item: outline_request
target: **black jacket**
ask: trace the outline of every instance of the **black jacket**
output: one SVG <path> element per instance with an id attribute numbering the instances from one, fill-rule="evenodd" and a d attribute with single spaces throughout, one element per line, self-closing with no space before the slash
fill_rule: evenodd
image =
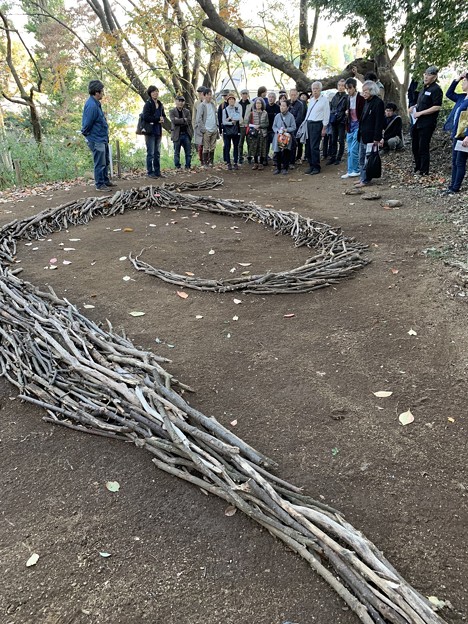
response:
<path id="1" fill-rule="evenodd" d="M 385 118 L 384 109 L 385 111 L 384 103 L 379 96 L 374 96 L 365 102 L 361 117 L 359 121 L 359 126 L 358 139 L 365 143 L 372 143 L 375 141 L 381 141 Z"/>
<path id="2" fill-rule="evenodd" d="M 265 108 L 266 111 L 268 115 L 268 130 L 271 131 L 275 116 L 280 112 L 280 108 L 278 104 L 274 103 L 273 105 L 267 104 Z"/>
<path id="3" fill-rule="evenodd" d="M 161 118 L 166 118 L 163 104 L 157 99 L 158 108 L 154 101 L 151 97 L 146 101 L 142 112 L 143 120 L 147 123 L 153 125 L 153 134 L 157 136 L 162 136 L 162 125 L 160 122 Z"/>
<path id="4" fill-rule="evenodd" d="M 305 109 L 301 100 L 297 99 L 294 103 L 291 100 L 289 103 L 289 109 L 294 117 L 296 124 L 296 129 L 298 129 L 305 117 L 306 109 Z"/>
<path id="5" fill-rule="evenodd" d="M 391 138 L 398 137 L 403 141 L 402 134 L 402 119 L 399 115 L 395 115 L 390 118 L 385 118 L 384 128 L 383 135 L 384 140 L 387 141 Z"/>
<path id="6" fill-rule="evenodd" d="M 330 106 L 330 123 L 334 125 L 337 124 L 344 124 L 346 121 L 346 117 L 345 113 L 349 105 L 349 99 L 347 94 L 338 92 L 333 96 Z"/>

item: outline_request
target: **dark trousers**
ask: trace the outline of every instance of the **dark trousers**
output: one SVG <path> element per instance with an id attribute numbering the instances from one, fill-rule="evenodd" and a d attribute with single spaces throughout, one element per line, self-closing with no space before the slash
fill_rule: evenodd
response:
<path id="1" fill-rule="evenodd" d="M 191 141 L 189 135 L 185 133 L 179 135 L 179 139 L 173 142 L 174 148 L 174 165 L 178 170 L 181 166 L 180 161 L 180 157 L 181 147 L 183 148 L 185 156 L 185 168 L 189 169 L 191 165 Z"/>
<path id="2" fill-rule="evenodd" d="M 329 153 L 331 145 L 331 140 L 332 136 L 327 132 L 323 138 L 322 143 L 322 148 L 323 158 L 327 160 Z"/>
<path id="3" fill-rule="evenodd" d="M 229 165 L 231 161 L 230 158 L 231 146 L 233 146 L 233 156 L 234 164 L 237 164 L 239 160 L 239 144 L 240 138 L 239 134 L 233 135 L 229 135 L 223 134 L 223 138 L 224 144 L 223 149 L 224 161 Z"/>
<path id="4" fill-rule="evenodd" d="M 291 150 L 287 149 L 283 149 L 275 152 L 276 162 L 277 169 L 280 170 L 282 169 L 288 171 L 291 157 Z"/>
<path id="5" fill-rule="evenodd" d="M 345 141 L 345 123 L 341 124 L 332 124 L 332 130 L 331 145 L 329 149 L 329 153 L 328 155 L 330 160 L 341 161 L 344 153 Z"/>
<path id="6" fill-rule="evenodd" d="M 147 171 L 148 174 L 154 174 L 160 177 L 160 160 L 161 140 L 161 136 L 151 135 L 145 135 L 145 138 L 147 153 L 146 161 Z"/>
<path id="7" fill-rule="evenodd" d="M 297 147 L 296 160 L 299 161 L 302 159 L 304 145 L 302 142 L 298 141 L 297 143 Z"/>
<path id="8" fill-rule="evenodd" d="M 103 188 L 110 182 L 108 172 L 110 163 L 109 154 L 109 146 L 107 142 L 98 142 L 88 141 L 88 146 L 92 153 L 94 165 L 94 176 L 96 188 Z"/>
<path id="9" fill-rule="evenodd" d="M 430 143 L 432 135 L 436 127 L 432 126 L 419 128 L 417 123 L 413 126 L 412 135 L 412 150 L 414 158 L 415 167 L 415 171 L 418 171 L 423 174 L 429 174 L 430 156 Z"/>
<path id="10" fill-rule="evenodd" d="M 455 147 L 458 139 L 454 139 L 453 143 L 452 160 L 452 176 L 451 183 L 449 188 L 454 191 L 458 192 L 460 189 L 464 178 L 466 173 L 468 154 L 467 152 L 455 151 Z"/>
<path id="11" fill-rule="evenodd" d="M 323 125 L 322 121 L 308 121 L 307 123 L 308 137 L 306 145 L 306 153 L 310 168 L 320 171 L 320 143 L 322 134 Z"/>

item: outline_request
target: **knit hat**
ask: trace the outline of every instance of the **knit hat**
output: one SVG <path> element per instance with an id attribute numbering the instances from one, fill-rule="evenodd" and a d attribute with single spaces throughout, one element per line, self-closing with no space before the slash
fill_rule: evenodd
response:
<path id="1" fill-rule="evenodd" d="M 185 98 L 182 96 L 178 96 L 174 99 L 176 99 L 176 101 L 181 101 L 185 102 Z"/>
<path id="2" fill-rule="evenodd" d="M 101 92 L 104 88 L 104 84 L 99 80 L 91 80 L 89 83 L 88 87 L 88 91 L 91 95 L 91 92 L 95 93 L 96 92 Z"/>
<path id="3" fill-rule="evenodd" d="M 429 66 L 425 71 L 426 74 L 431 75 L 437 75 L 439 71 L 437 67 L 435 66 Z"/>
<path id="4" fill-rule="evenodd" d="M 232 97 L 232 99 L 236 100 L 236 95 L 234 93 L 230 92 L 230 94 L 229 92 L 226 99 L 229 101 Z"/>

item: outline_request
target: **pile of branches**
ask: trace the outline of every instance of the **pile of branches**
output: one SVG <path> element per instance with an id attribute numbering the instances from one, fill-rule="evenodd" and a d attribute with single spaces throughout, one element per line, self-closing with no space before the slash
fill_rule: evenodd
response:
<path id="1" fill-rule="evenodd" d="M 296 247 L 306 246 L 313 249 L 318 253 L 306 260 L 304 264 L 289 270 L 225 279 L 210 280 L 192 276 L 182 275 L 151 266 L 141 259 L 142 252 L 136 256 L 129 256 L 135 268 L 169 283 L 201 291 L 209 291 L 221 293 L 239 291 L 261 295 L 272 294 L 304 293 L 328 286 L 350 276 L 370 261 L 361 254 L 368 247 L 344 236 L 341 230 L 294 213 L 260 207 L 252 203 L 236 200 L 227 200 L 204 197 L 185 196 L 179 207 L 193 210 L 196 204 L 196 210 L 239 217 L 257 222 L 270 227 L 279 234 L 289 235 L 293 238 Z"/>
<path id="2" fill-rule="evenodd" d="M 60 215 L 67 214 L 67 226 L 90 218 L 90 214 L 110 214 L 115 197 L 96 200 L 88 199 L 71 209 L 56 209 L 50 222 L 44 212 L 30 219 L 11 223 L 0 231 L 1 264 L 0 269 L 0 373 L 18 388 L 20 398 L 46 409 L 48 421 L 87 433 L 130 442 L 150 452 L 157 467 L 223 499 L 261 525 L 305 559 L 332 587 L 364 624 L 443 624 L 426 599 L 404 580 L 376 547 L 332 508 L 303 494 L 301 489 L 274 475 L 275 462 L 254 449 L 214 419 L 191 407 L 177 390 L 185 387 L 164 369 L 165 360 L 135 347 L 127 338 L 116 333 L 110 324 L 105 329 L 88 320 L 74 305 L 50 292 L 44 292 L 14 275 L 6 261 L 19 237 L 41 237 L 47 228 L 58 228 Z M 164 189 L 146 188 L 131 194 L 137 203 L 143 196 L 161 196 Z M 86 213 L 80 216 L 80 205 Z"/>

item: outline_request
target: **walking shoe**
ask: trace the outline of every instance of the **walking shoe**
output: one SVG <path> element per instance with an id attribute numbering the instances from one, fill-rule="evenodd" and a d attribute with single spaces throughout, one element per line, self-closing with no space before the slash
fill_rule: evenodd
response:
<path id="1" fill-rule="evenodd" d="M 360 173 L 358 172 L 351 172 L 349 175 L 349 177 L 359 177 L 360 175 Z"/>
<path id="2" fill-rule="evenodd" d="M 281 173 L 283 175 L 288 175 L 288 170 L 282 170 Z"/>
<path id="3" fill-rule="evenodd" d="M 232 166 L 231 163 L 228 163 L 227 165 L 227 169 L 230 170 L 232 170 Z"/>
<path id="4" fill-rule="evenodd" d="M 252 170 L 257 170 L 259 167 L 259 165 L 255 163 L 252 167 Z"/>
<path id="5" fill-rule="evenodd" d="M 239 167 L 237 163 L 233 163 L 235 164 L 233 166 L 234 170 L 239 170 Z"/>
<path id="6" fill-rule="evenodd" d="M 310 168 L 303 173 L 307 175 L 308 175 L 312 173 L 313 170 L 314 172 L 314 169 Z"/>
<path id="7" fill-rule="evenodd" d="M 111 181 L 107 182 L 106 182 L 105 186 L 109 187 L 110 188 L 119 186 L 117 184 Z"/>
<path id="8" fill-rule="evenodd" d="M 264 165 L 260 164 L 258 166 L 258 170 L 262 170 L 264 169 Z"/>
<path id="9" fill-rule="evenodd" d="M 290 164 L 289 167 L 290 170 L 294 170 L 295 168 L 295 164 Z"/>
<path id="10" fill-rule="evenodd" d="M 149 173 L 148 172 L 147 177 L 153 178 L 157 178 L 158 176 L 154 173 Z"/>
<path id="11" fill-rule="evenodd" d="M 449 188 L 447 189 L 442 191 L 441 194 L 443 196 L 447 196 L 455 194 L 456 194 L 460 191 L 456 191 L 451 188 Z"/>
<path id="12" fill-rule="evenodd" d="M 341 175 L 341 179 L 346 179 L 353 176 L 351 175 L 353 174 L 348 173 L 344 173 L 346 174 Z"/>
<path id="13" fill-rule="evenodd" d="M 330 165 L 335 164 L 336 160 L 335 162 L 335 159 L 330 159 L 326 162 L 326 166 Z"/>
<path id="14" fill-rule="evenodd" d="M 311 171 L 310 175 L 313 175 L 320 174 L 320 170 L 316 169 L 312 171 Z"/>
<path id="15" fill-rule="evenodd" d="M 280 170 L 278 169 L 274 169 L 273 171 L 273 175 L 277 175 L 280 174 Z"/>
<path id="16" fill-rule="evenodd" d="M 95 190 L 98 192 L 109 192 L 109 188 L 107 186 L 103 186 L 101 187 L 95 187 Z"/>

